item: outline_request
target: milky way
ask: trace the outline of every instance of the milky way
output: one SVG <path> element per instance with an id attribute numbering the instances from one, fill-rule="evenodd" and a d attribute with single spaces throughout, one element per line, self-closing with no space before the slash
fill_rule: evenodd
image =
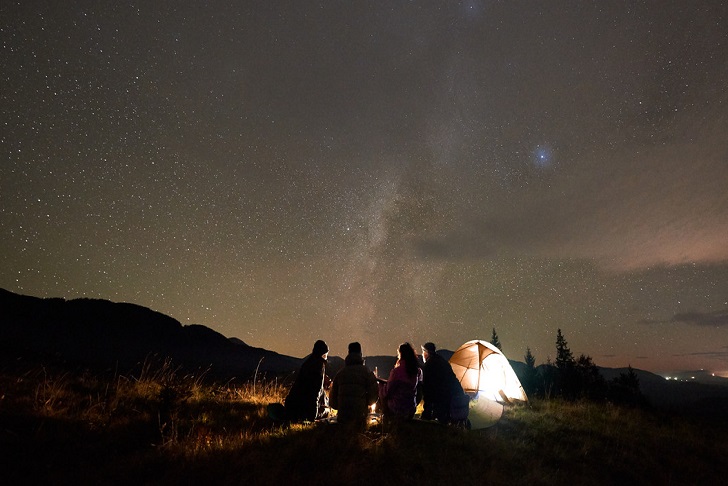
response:
<path id="1" fill-rule="evenodd" d="M 495 327 L 507 357 L 522 360 L 528 346 L 539 363 L 554 358 L 556 331 L 561 329 L 574 355 L 587 354 L 601 366 L 628 366 L 656 371 L 682 369 L 728 370 L 728 60 L 728 8 L 716 1 L 670 2 L 495 2 L 461 2 L 82 2 L 42 3 L 4 1 L 0 7 L 0 271 L 0 288 L 39 297 L 90 297 L 135 303 L 278 352 L 303 357 L 320 337 L 340 356 L 349 341 L 360 340 L 366 354 L 394 354 L 398 343 L 432 341 L 450 350 L 471 339 L 489 339 Z"/>

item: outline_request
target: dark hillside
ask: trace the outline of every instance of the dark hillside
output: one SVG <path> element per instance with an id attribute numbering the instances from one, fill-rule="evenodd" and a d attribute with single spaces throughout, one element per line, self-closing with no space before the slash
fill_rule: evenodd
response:
<path id="1" fill-rule="evenodd" d="M 0 289 L 0 348 L 4 360 L 9 363 L 18 360 L 50 362 L 61 365 L 89 366 L 101 369 L 109 368 L 124 371 L 137 368 L 152 356 L 162 359 L 171 358 L 174 363 L 189 371 L 207 370 L 210 375 L 220 378 L 249 377 L 260 363 L 260 371 L 268 373 L 289 373 L 298 368 L 301 360 L 263 349 L 251 347 L 239 340 L 231 340 L 207 327 L 199 325 L 183 326 L 179 321 L 160 313 L 138 305 L 93 299 L 44 299 L 20 295 Z"/>
<path id="2" fill-rule="evenodd" d="M 667 380 L 661 376 L 642 370 L 633 370 L 639 379 L 640 389 L 653 407 L 661 409 L 669 410 L 702 416 L 725 416 L 725 412 L 728 408 L 728 379 L 718 377 L 713 379 L 710 383 L 685 381 Z M 600 368 L 600 372 L 605 379 L 610 380 L 618 377 L 620 373 L 627 373 L 627 368 Z"/>

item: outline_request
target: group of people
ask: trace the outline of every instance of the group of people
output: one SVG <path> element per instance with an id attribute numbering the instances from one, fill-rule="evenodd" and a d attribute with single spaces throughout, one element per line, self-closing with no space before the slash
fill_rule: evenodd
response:
<path id="1" fill-rule="evenodd" d="M 337 423 L 364 425 L 372 406 L 378 403 L 383 416 L 393 420 L 413 418 L 418 404 L 424 399 L 424 409 L 421 418 L 446 423 L 456 423 L 466 419 L 468 399 L 448 362 L 436 352 L 435 344 L 429 342 L 422 345 L 422 368 L 413 345 L 405 342 L 398 347 L 396 363 L 387 380 L 381 380 L 365 365 L 361 345 L 357 342 L 350 343 L 344 365 L 331 382 L 325 372 L 329 349 L 325 341 L 319 340 L 314 345 L 312 353 L 305 360 L 285 401 L 286 418 L 293 421 L 314 420 L 327 417 L 328 407 L 337 410 Z"/>

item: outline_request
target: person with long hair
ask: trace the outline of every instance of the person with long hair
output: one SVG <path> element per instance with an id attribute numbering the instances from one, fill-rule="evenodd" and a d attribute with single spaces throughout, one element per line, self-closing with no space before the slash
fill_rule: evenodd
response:
<path id="1" fill-rule="evenodd" d="M 410 343 L 406 342 L 398 347 L 398 359 L 390 374 L 386 384 L 383 389 L 384 416 L 406 419 L 410 419 L 414 417 L 418 401 L 418 389 L 421 385 L 423 376 L 414 348 Z"/>

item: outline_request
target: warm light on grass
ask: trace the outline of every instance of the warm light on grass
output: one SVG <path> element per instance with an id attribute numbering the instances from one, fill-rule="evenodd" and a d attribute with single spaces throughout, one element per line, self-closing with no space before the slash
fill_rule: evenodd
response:
<path id="1" fill-rule="evenodd" d="M 420 484 L 456 477 L 465 482 L 477 483 L 486 469 L 491 484 L 552 484 L 559 481 L 574 484 L 640 483 L 640 478 L 650 478 L 654 484 L 674 483 L 711 484 L 728 474 L 722 458 L 728 456 L 725 421 L 696 422 L 603 403 L 532 400 L 529 404 L 507 408 L 502 420 L 488 430 L 468 431 L 427 422 L 373 423 L 364 431 L 352 432 L 334 423 L 287 424 L 273 421 L 267 416 L 266 405 L 283 401 L 289 389 L 274 379 L 249 383 L 210 383 L 167 364 L 159 368 L 150 367 L 138 376 L 97 377 L 90 374 L 52 373 L 40 368 L 19 376 L 0 373 L 0 440 L 12 469 L 8 484 L 103 483 L 110 473 L 123 483 L 274 484 L 298 479 L 301 483 L 327 483 Z"/>

